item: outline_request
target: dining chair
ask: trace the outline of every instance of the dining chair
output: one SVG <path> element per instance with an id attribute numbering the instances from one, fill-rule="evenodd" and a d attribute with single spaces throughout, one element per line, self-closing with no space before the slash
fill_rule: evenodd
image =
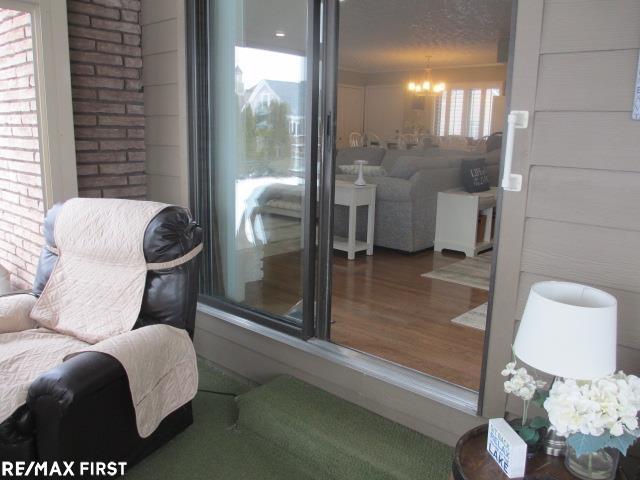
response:
<path id="1" fill-rule="evenodd" d="M 349 146 L 352 147 L 358 147 L 362 146 L 362 137 L 361 133 L 357 132 L 351 132 L 349 136 Z"/>

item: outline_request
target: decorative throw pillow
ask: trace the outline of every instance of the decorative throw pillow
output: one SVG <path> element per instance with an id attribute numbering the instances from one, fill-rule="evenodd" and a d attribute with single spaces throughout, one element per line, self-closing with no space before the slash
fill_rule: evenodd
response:
<path id="1" fill-rule="evenodd" d="M 460 167 L 461 175 L 461 181 L 464 188 L 468 193 L 479 192 L 489 190 L 490 186 L 484 158 L 477 158 L 479 159 L 463 160 Z"/>
<path id="2" fill-rule="evenodd" d="M 377 177 L 386 176 L 387 174 L 386 170 L 380 166 L 371 166 L 363 165 L 363 172 L 364 176 L 373 177 Z M 345 174 L 354 175 L 358 175 L 360 166 L 358 165 L 342 165 L 338 167 L 341 173 Z"/>

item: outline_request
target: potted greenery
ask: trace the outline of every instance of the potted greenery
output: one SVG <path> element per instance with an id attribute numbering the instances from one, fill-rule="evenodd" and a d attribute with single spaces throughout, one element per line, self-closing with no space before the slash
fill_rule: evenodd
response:
<path id="1" fill-rule="evenodd" d="M 529 458 L 534 455 L 540 449 L 545 432 L 549 425 L 549 421 L 545 418 L 538 416 L 529 419 L 528 411 L 531 404 L 542 407 L 548 393 L 544 389 L 546 382 L 534 379 L 527 371 L 524 367 L 517 367 L 515 356 L 513 361 L 507 364 L 501 374 L 506 377 L 510 377 L 504 382 L 504 391 L 523 400 L 523 413 L 522 418 L 511 421 L 510 423 L 512 427 L 525 442 L 527 445 L 527 455 Z"/>

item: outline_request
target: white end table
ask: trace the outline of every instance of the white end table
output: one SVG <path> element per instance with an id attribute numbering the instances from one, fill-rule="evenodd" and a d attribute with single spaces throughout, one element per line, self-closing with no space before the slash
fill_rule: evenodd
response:
<path id="1" fill-rule="evenodd" d="M 347 252 L 349 261 L 355 259 L 356 252 L 366 250 L 367 255 L 373 255 L 374 228 L 375 220 L 375 208 L 376 188 L 376 184 L 369 184 L 361 186 L 356 185 L 350 182 L 340 181 L 336 181 L 335 186 L 335 205 L 340 205 L 347 206 L 349 210 L 348 215 L 348 238 L 334 236 L 333 248 Z M 368 213 L 367 218 L 367 234 L 366 241 L 356 241 L 356 228 L 357 206 L 367 206 Z"/>
<path id="2" fill-rule="evenodd" d="M 493 187 L 485 192 L 468 193 L 462 189 L 453 189 L 438 193 L 434 250 L 440 253 L 444 248 L 463 252 L 468 256 L 472 257 L 483 251 L 487 250 L 493 246 L 492 233 L 492 221 L 493 213 L 496 203 L 497 188 Z M 477 242 L 478 212 L 487 218 L 482 240 Z"/>

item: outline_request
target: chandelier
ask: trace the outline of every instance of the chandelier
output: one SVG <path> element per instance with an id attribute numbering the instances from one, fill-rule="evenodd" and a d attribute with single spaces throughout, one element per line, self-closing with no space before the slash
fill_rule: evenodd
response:
<path id="1" fill-rule="evenodd" d="M 434 84 L 432 80 L 431 69 L 430 64 L 431 56 L 427 56 L 426 76 L 421 82 L 411 81 L 407 83 L 407 90 L 418 96 L 436 96 L 445 91 L 446 87 L 445 83 L 441 82 Z"/>

